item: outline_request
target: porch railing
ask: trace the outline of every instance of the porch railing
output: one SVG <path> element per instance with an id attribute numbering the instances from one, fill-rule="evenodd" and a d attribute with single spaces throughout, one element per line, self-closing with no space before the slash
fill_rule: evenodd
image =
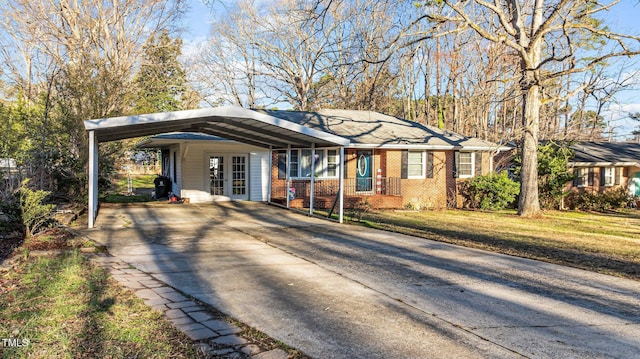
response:
<path id="1" fill-rule="evenodd" d="M 345 196 L 369 196 L 378 195 L 401 196 L 401 179 L 396 177 L 384 177 L 379 180 L 375 178 L 371 179 L 362 179 L 350 178 L 344 179 L 344 190 Z M 339 188 L 339 183 L 338 179 L 317 179 L 314 184 L 314 193 L 315 197 L 333 196 L 337 195 Z M 309 197 L 310 193 L 310 180 L 300 180 L 292 179 L 290 187 L 295 188 L 295 197 Z M 272 197 L 285 197 L 287 192 L 286 186 L 274 186 L 272 189 Z"/>

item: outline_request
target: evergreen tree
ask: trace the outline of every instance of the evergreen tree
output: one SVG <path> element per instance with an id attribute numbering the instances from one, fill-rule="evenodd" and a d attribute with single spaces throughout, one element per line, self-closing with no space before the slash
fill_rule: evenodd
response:
<path id="1" fill-rule="evenodd" d="M 182 40 L 178 39 L 172 39 L 167 32 L 163 31 L 156 37 L 150 38 L 144 48 L 144 54 L 140 69 L 135 78 L 135 82 L 137 89 L 134 111 L 136 113 L 149 113 L 180 110 L 184 108 L 182 99 L 187 96 L 186 79 L 186 74 L 177 58 L 181 55 Z"/>

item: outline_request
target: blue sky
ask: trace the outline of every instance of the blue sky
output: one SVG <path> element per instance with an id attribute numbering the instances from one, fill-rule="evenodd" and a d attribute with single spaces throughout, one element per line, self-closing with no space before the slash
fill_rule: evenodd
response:
<path id="1" fill-rule="evenodd" d="M 629 133 L 640 124 L 630 120 L 626 117 L 628 112 L 640 112 L 640 88 L 624 91 L 618 94 L 616 104 L 611 104 L 611 111 L 607 111 L 604 115 L 605 121 L 611 121 L 619 140 Z M 186 20 L 186 31 L 183 36 L 185 43 L 185 52 L 189 51 L 188 48 L 202 42 L 209 34 L 209 22 L 213 15 L 211 7 L 207 5 L 201 0 L 189 0 L 189 10 Z M 640 35 L 640 0 L 623 0 L 603 16 L 610 27 L 621 33 Z M 632 68 L 640 69 L 640 56 L 636 56 Z M 224 1 L 206 0 L 208 4 L 214 1 L 215 7 L 219 9 Z M 640 86 L 640 78 L 637 82 Z"/>

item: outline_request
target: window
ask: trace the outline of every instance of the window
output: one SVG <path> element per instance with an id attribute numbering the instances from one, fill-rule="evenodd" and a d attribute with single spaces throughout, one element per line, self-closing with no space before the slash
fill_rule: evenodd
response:
<path id="1" fill-rule="evenodd" d="M 424 172 L 425 166 L 425 153 L 422 151 L 409 151 L 407 161 L 407 172 L 408 178 L 424 178 L 425 174 Z"/>
<path id="2" fill-rule="evenodd" d="M 434 169 L 434 153 L 431 151 L 419 151 L 403 150 L 401 156 L 401 179 L 416 179 L 433 178 L 434 174 L 433 167 Z"/>
<path id="3" fill-rule="evenodd" d="M 299 160 L 298 151 L 296 150 L 292 150 L 291 152 L 290 167 L 290 171 L 289 176 L 292 177 L 298 177 L 299 164 Z M 286 167 L 286 162 L 285 165 Z"/>
<path id="4" fill-rule="evenodd" d="M 574 177 L 575 175 L 574 185 L 578 187 L 582 187 L 586 186 L 588 182 L 587 178 L 588 174 L 588 169 L 586 168 L 579 168 L 574 170 Z"/>
<path id="5" fill-rule="evenodd" d="M 458 165 L 457 163 L 458 171 L 458 178 L 466 178 L 473 177 L 474 171 L 474 152 L 459 152 Z"/>
<path id="6" fill-rule="evenodd" d="M 574 171 L 574 186 L 578 187 L 593 186 L 594 184 L 594 168 L 575 168 Z"/>
<path id="7" fill-rule="evenodd" d="M 327 167 L 326 177 L 336 177 L 337 175 L 337 171 L 339 158 L 337 150 L 327 150 Z"/>
<path id="8" fill-rule="evenodd" d="M 298 175 L 299 176 L 291 176 L 294 177 L 311 178 L 311 155 L 312 151 L 308 149 L 303 149 L 305 150 L 301 150 L 300 162 L 301 164 L 301 169 Z"/>
<path id="9" fill-rule="evenodd" d="M 316 177 L 324 177 L 324 170 L 325 166 L 324 161 L 324 151 L 322 150 L 316 150 L 315 153 L 315 163 L 314 161 L 315 168 L 314 173 Z"/>
<path id="10" fill-rule="evenodd" d="M 613 167 L 604 167 L 606 168 L 602 168 L 603 172 L 602 179 L 603 177 L 603 186 L 613 186 L 615 181 L 614 182 L 615 176 L 615 168 Z"/>
<path id="11" fill-rule="evenodd" d="M 334 149 L 315 149 L 315 164 L 314 173 L 316 178 L 337 177 L 339 158 L 338 151 Z M 311 171 L 312 162 L 311 155 L 313 150 L 309 149 L 301 149 L 303 150 L 293 149 L 291 153 L 290 170 L 289 174 L 291 178 L 311 178 L 312 169 Z"/>

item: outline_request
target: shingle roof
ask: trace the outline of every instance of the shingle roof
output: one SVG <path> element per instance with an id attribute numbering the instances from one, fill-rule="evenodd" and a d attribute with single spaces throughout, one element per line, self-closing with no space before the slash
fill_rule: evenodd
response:
<path id="1" fill-rule="evenodd" d="M 349 139 L 352 145 L 372 146 L 393 148 L 408 147 L 418 147 L 440 149 L 496 149 L 501 147 L 497 144 L 471 137 L 466 137 L 456 133 L 441 130 L 435 127 L 371 111 L 342 110 L 334 109 L 326 109 L 315 112 L 284 111 L 276 110 L 258 110 L 272 116 Z"/>
<path id="2" fill-rule="evenodd" d="M 569 163 L 594 163 L 605 164 L 628 163 L 634 163 L 640 166 L 640 144 L 629 142 L 579 142 L 570 146 L 575 152 L 575 156 Z"/>

